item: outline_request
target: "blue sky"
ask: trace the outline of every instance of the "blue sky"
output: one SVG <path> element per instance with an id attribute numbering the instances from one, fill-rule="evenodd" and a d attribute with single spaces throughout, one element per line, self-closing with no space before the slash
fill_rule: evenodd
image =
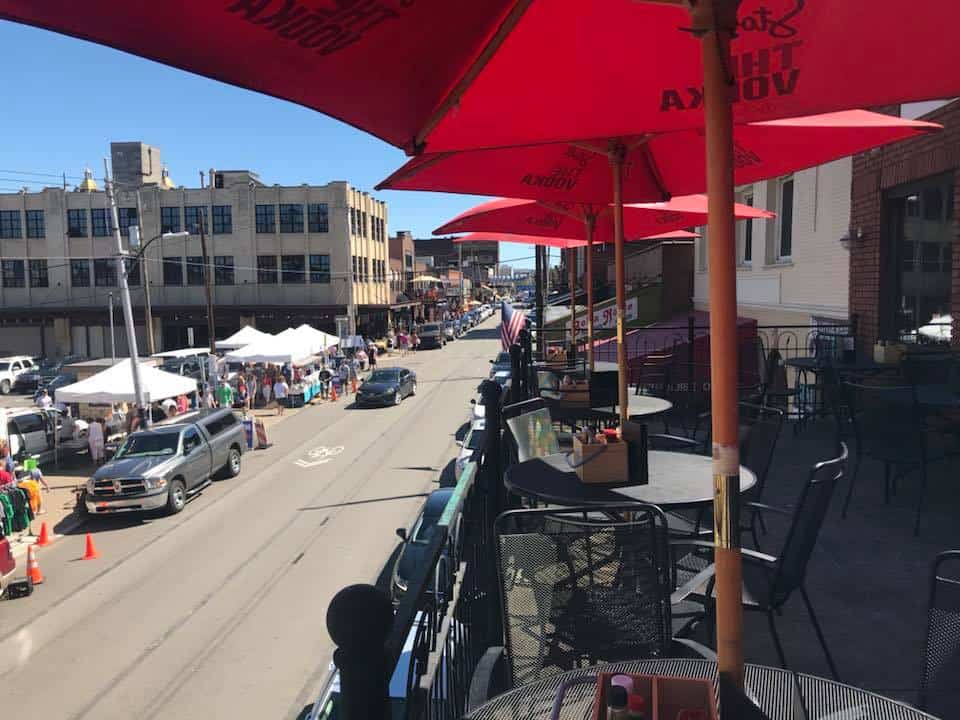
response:
<path id="1" fill-rule="evenodd" d="M 253 169 L 267 184 L 319 184 L 342 179 L 368 191 L 407 159 L 400 150 L 316 112 L 86 42 L 0 20 L 0 63 L 7 69 L 8 85 L 0 115 L 0 192 L 12 192 L 25 184 L 35 189 L 57 180 L 19 173 L 67 173 L 69 182 L 89 165 L 99 179 L 110 141 L 140 140 L 158 147 L 175 183 L 197 187 L 200 169 Z M 485 198 L 447 194 L 386 191 L 376 195 L 389 203 L 390 232 L 410 229 L 416 236 L 427 237 L 433 228 Z M 501 245 L 502 261 L 532 267 L 532 247 L 506 243 Z"/>

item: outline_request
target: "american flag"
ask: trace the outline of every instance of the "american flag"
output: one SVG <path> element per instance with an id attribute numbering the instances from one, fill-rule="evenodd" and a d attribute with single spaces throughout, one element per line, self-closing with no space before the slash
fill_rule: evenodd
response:
<path id="1" fill-rule="evenodd" d="M 502 346 L 505 351 L 509 350 L 510 346 L 516 343 L 520 330 L 525 326 L 525 314 L 521 311 L 515 310 L 511 304 L 502 300 L 500 331 Z"/>

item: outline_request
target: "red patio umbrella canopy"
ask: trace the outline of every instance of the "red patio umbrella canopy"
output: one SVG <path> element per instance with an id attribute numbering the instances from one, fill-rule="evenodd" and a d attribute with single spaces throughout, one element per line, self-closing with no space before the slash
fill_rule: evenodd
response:
<path id="1" fill-rule="evenodd" d="M 631 0 L 480 0 L 366 0 L 362 2 L 297 2 L 293 0 L 230 0 L 220 3 L 173 0 L 155 3 L 103 0 L 0 0 L 0 18 L 36 25 L 97 42 L 316 109 L 414 152 L 424 143 L 432 151 L 561 141 L 703 126 L 703 77 L 699 43 L 681 0 L 654 3 Z M 960 25 L 960 5 L 953 0 L 927 0 L 910 4 L 872 0 L 742 0 L 732 47 L 736 121 L 743 122 L 959 95 L 960 76 L 953 72 L 916 71 L 960 66 L 960 47 L 953 30 Z"/>
<path id="2" fill-rule="evenodd" d="M 570 202 L 606 203 L 611 200 L 611 179 L 606 142 L 582 143 L 549 144 L 452 153 L 425 154 L 412 159 L 377 186 L 379 188 L 438 191 Z M 735 183 L 746 184 L 800 170 L 922 133 L 940 129 L 939 125 L 860 110 L 854 110 L 820 115 L 736 126 L 734 130 L 735 152 Z M 623 202 L 647 202 L 706 190 L 704 136 L 701 130 L 685 130 L 650 136 L 623 138 L 627 149 L 623 177 Z"/>
<path id="3" fill-rule="evenodd" d="M 482 242 L 502 242 L 543 246 L 567 250 L 585 247 L 589 244 L 585 240 L 535 235 L 526 235 L 479 231 L 452 239 L 455 244 Z M 690 240 L 700 237 L 697 233 L 683 230 L 678 230 L 636 239 L 645 241 L 672 240 Z"/>
<path id="4" fill-rule="evenodd" d="M 499 199 L 479 204 L 433 231 L 435 235 L 476 231 L 522 234 L 539 236 L 586 239 L 585 214 L 594 212 L 597 216 L 592 241 L 597 242 L 612 243 L 614 239 L 613 214 L 610 207 L 582 206 L 570 203 L 557 204 L 515 199 Z M 625 240 L 630 241 L 707 223 L 707 201 L 704 195 L 678 197 L 664 203 L 644 203 L 624 206 Z M 735 210 L 737 219 L 767 219 L 775 217 L 772 212 L 737 203 Z"/>

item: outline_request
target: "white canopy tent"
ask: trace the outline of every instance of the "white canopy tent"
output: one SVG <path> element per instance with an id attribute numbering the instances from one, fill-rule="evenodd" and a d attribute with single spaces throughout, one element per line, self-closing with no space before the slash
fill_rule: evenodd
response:
<path id="1" fill-rule="evenodd" d="M 291 340 L 302 343 L 311 349 L 313 355 L 323 352 L 329 347 L 337 345 L 340 341 L 337 337 L 316 329 L 306 324 L 304 324 L 296 328 L 288 328 L 277 335 L 276 338 L 284 341 Z"/>
<path id="2" fill-rule="evenodd" d="M 254 363 L 272 363 L 279 364 L 288 363 L 299 364 L 316 354 L 312 345 L 301 337 L 291 334 L 283 335 L 289 331 L 285 331 L 266 341 L 256 342 L 225 354 L 225 360 L 229 362 Z"/>
<path id="3" fill-rule="evenodd" d="M 57 389 L 57 401 L 67 403 L 87 403 L 104 404 L 125 402 L 129 403 L 136 402 L 133 384 L 131 363 L 130 359 L 126 359 L 84 380 Z M 194 379 L 163 371 L 149 364 L 140 364 L 140 377 L 145 402 L 152 402 L 195 392 L 198 387 Z"/>
<path id="4" fill-rule="evenodd" d="M 229 337 L 223 340 L 218 340 L 215 344 L 216 348 L 228 350 L 241 348 L 256 342 L 271 340 L 273 336 L 257 329 L 251 326 L 245 326 Z"/>

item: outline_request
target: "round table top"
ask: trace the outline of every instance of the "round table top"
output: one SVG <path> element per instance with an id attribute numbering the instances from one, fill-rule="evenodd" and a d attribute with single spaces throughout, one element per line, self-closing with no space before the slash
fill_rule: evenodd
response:
<path id="1" fill-rule="evenodd" d="M 760 665 L 746 664 L 745 669 L 745 693 L 756 702 L 766 715 L 774 720 L 800 720 L 804 718 L 869 718 L 873 720 L 936 720 L 933 716 L 894 700 L 854 687 L 818 677 Z M 618 663 L 569 671 L 514 689 L 492 699 L 466 716 L 464 720 L 545 720 L 550 717 L 554 700 L 561 685 L 573 679 L 602 672 L 640 674 L 709 679 L 716 683 L 716 662 L 693 659 L 658 659 Z M 591 683 L 569 685 L 559 715 L 560 720 L 580 720 L 591 717 L 595 686 Z"/>
<path id="2" fill-rule="evenodd" d="M 651 503 L 661 507 L 690 506 L 712 503 L 714 495 L 712 459 L 705 456 L 676 452 L 650 451 L 648 455 L 649 481 L 646 485 L 617 486 L 582 483 L 575 470 L 570 467 L 567 455 L 560 453 L 529 460 L 513 465 L 506 470 L 504 481 L 509 490 L 520 496 L 537 498 L 545 502 L 567 506 L 620 503 L 632 501 Z M 757 478 L 753 472 L 741 465 L 740 472 L 741 493 L 756 485 Z"/>
<path id="3" fill-rule="evenodd" d="M 668 411 L 673 407 L 673 403 L 665 399 L 649 395 L 630 393 L 628 397 L 628 417 L 632 418 L 637 417 L 651 416 Z M 606 406 L 604 407 L 594 407 L 593 410 L 599 410 L 603 411 L 607 410 L 614 415 L 617 413 L 617 406 Z"/>

